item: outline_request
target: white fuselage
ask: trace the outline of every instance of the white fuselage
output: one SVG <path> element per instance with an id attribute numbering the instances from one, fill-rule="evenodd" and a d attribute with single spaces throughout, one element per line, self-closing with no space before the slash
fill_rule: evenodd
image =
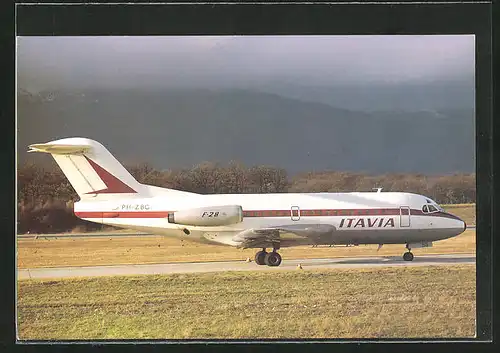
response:
<path id="1" fill-rule="evenodd" d="M 209 195 L 166 193 L 158 192 L 158 196 L 143 198 L 138 197 L 126 198 L 121 197 L 105 201 L 94 201 L 86 200 L 75 203 L 75 214 L 84 220 L 125 228 L 206 242 L 206 241 L 235 246 L 239 244 L 232 239 L 235 235 L 249 229 L 262 229 L 272 227 L 309 224 L 314 225 L 322 224 L 334 226 L 336 231 L 330 235 L 314 239 L 308 237 L 284 236 L 280 247 L 313 244 L 399 244 L 423 242 L 430 242 L 455 236 L 465 231 L 465 223 L 457 217 L 440 210 L 432 213 L 424 213 L 421 207 L 431 203 L 437 207 L 434 202 L 423 196 L 409 193 L 379 192 L 327 193 L 299 194 L 288 193 L 278 194 L 243 194 Z M 169 223 L 168 218 L 169 213 L 203 207 L 223 206 L 224 205 L 241 205 L 243 212 L 242 222 L 224 226 L 197 226 Z"/>
<path id="2" fill-rule="evenodd" d="M 408 251 L 403 257 L 405 261 L 413 261 L 412 247 L 430 246 L 433 241 L 455 236 L 463 232 L 467 226 L 462 220 L 444 211 L 433 201 L 421 195 L 393 192 L 368 192 L 299 194 L 295 193 L 263 194 L 202 195 L 171 189 L 152 186 L 139 183 L 113 156 L 101 143 L 87 138 L 74 137 L 29 145 L 30 152 L 50 153 L 82 200 L 75 204 L 75 214 L 82 219 L 103 224 L 207 242 L 223 244 L 244 248 L 262 248 L 255 254 L 255 262 L 259 265 L 280 266 L 282 257 L 276 252 L 279 248 L 299 245 L 340 244 L 405 244 Z M 272 252 L 267 252 L 265 248 L 272 248 Z"/>

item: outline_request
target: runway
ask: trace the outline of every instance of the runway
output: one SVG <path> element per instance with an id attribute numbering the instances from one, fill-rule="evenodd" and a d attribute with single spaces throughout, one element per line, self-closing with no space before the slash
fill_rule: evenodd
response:
<path id="1" fill-rule="evenodd" d="M 412 262 L 403 261 L 402 256 L 358 257 L 323 259 L 315 259 L 283 260 L 281 266 L 277 267 L 260 266 L 252 262 L 239 261 L 217 262 L 181 263 L 102 266 L 48 268 L 18 269 L 17 274 L 18 279 L 35 279 L 58 278 L 114 276 L 119 275 L 150 275 L 184 273 L 218 272 L 233 271 L 277 271 L 298 269 L 299 264 L 303 270 L 316 269 L 335 269 L 401 266 L 437 266 L 463 264 L 475 264 L 475 254 L 454 254 L 452 255 L 436 255 L 416 256 Z"/>

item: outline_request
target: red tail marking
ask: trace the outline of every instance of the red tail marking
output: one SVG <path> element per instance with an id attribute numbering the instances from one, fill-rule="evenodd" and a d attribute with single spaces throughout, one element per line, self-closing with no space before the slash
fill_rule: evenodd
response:
<path id="1" fill-rule="evenodd" d="M 109 193 L 113 194 L 118 193 L 137 193 L 137 192 L 124 183 L 97 164 L 86 156 L 85 157 L 90 164 L 104 183 L 106 185 L 106 189 L 104 189 L 87 193 L 88 194 L 100 194 Z"/>

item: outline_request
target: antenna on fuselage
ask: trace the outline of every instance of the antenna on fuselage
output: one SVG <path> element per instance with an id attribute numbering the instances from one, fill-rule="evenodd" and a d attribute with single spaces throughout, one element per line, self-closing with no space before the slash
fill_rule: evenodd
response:
<path id="1" fill-rule="evenodd" d="M 377 188 L 372 188 L 372 190 L 377 190 L 377 193 L 380 193 L 383 188 L 381 187 Z"/>

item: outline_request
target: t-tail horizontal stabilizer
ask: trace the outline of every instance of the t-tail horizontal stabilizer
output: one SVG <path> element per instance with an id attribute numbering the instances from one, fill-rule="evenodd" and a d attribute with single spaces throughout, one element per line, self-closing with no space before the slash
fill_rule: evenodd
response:
<path id="1" fill-rule="evenodd" d="M 91 197 L 100 200 L 108 200 L 110 197 L 128 195 L 128 197 L 138 195 L 145 191 L 145 187 L 136 181 L 133 177 L 113 156 L 106 148 L 96 141 L 84 138 L 66 138 L 45 143 L 33 144 L 29 146 L 30 150 L 27 152 L 39 152 L 51 154 L 75 190 L 82 199 Z"/>
<path id="2" fill-rule="evenodd" d="M 85 152 L 89 152 L 91 148 L 89 146 L 81 145 L 65 145 L 59 144 L 45 143 L 43 144 L 33 144 L 29 146 L 30 150 L 27 152 L 39 152 L 53 154 L 84 154 Z"/>

